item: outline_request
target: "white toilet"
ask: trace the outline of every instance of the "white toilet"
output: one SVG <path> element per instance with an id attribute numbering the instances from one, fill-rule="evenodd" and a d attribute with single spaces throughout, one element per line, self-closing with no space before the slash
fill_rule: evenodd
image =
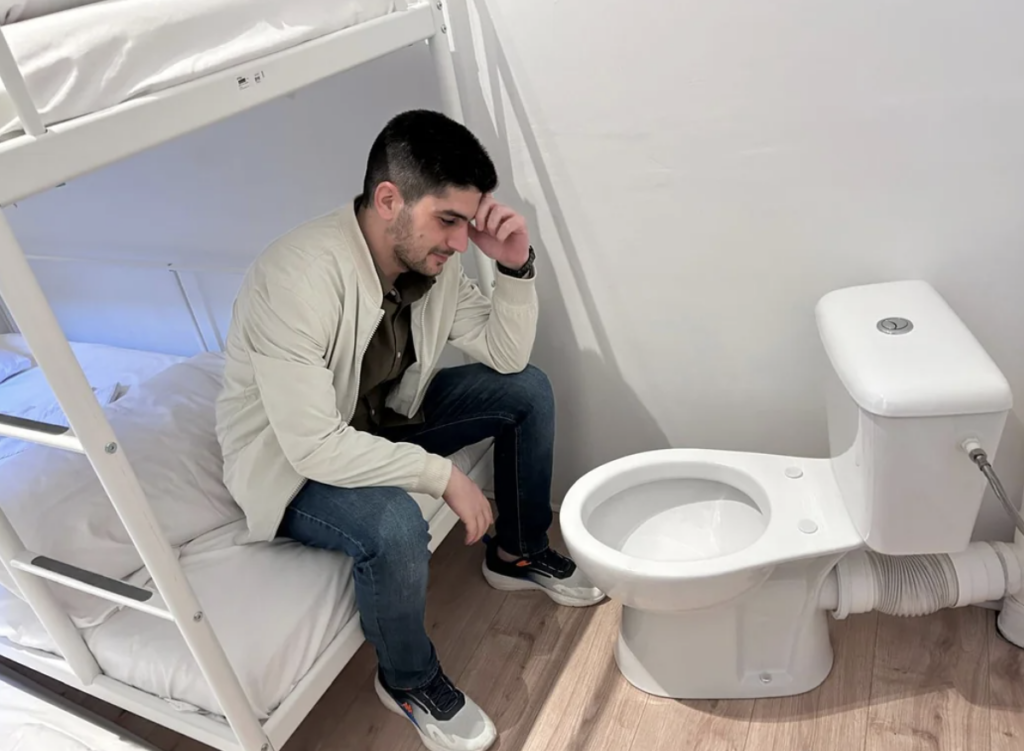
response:
<path id="1" fill-rule="evenodd" d="M 847 552 L 865 548 L 888 555 L 957 552 L 968 546 L 986 482 L 961 445 L 974 438 L 994 457 L 1012 399 L 1009 385 L 993 361 L 943 299 L 925 282 L 910 281 L 856 287 L 826 294 L 817 307 L 818 330 L 832 367 L 826 393 L 831 458 L 824 459 L 693 449 L 655 451 L 629 456 L 597 468 L 578 480 L 565 498 L 559 515 L 566 545 L 582 570 L 624 608 L 615 658 L 628 681 L 649 693 L 677 698 L 747 698 L 796 694 L 817 687 L 831 671 L 833 655 L 828 633 L 825 585 L 830 573 Z"/>

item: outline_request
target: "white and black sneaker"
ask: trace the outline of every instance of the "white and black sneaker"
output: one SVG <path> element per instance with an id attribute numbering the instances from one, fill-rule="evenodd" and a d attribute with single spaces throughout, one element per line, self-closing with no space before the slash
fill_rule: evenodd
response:
<path id="1" fill-rule="evenodd" d="M 497 738 L 497 731 L 492 721 L 475 703 L 456 688 L 440 669 L 434 679 L 422 689 L 408 690 L 392 689 L 386 685 L 379 670 L 375 678 L 375 688 L 379 698 L 387 709 L 410 720 L 418 733 L 424 746 L 431 751 L 483 751 L 491 746 Z"/>
<path id="2" fill-rule="evenodd" d="M 487 536 L 483 573 L 488 583 L 496 589 L 504 591 L 542 590 L 554 601 L 562 606 L 583 607 L 599 604 L 606 595 L 600 590 L 579 570 L 574 561 L 549 548 L 537 554 L 511 561 L 504 561 L 498 554 L 497 541 Z"/>

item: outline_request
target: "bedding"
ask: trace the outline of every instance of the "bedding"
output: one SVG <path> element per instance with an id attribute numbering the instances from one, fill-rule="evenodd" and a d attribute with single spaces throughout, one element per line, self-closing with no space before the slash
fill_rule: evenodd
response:
<path id="1" fill-rule="evenodd" d="M 155 375 L 106 408 L 107 416 L 149 499 L 161 528 L 172 546 L 179 546 L 205 533 L 243 517 L 221 480 L 222 463 L 214 429 L 214 403 L 220 384 L 221 356 L 209 354 L 173 366 Z M 143 563 L 86 456 L 33 444 L 20 453 L 0 463 L 0 505 L 29 550 L 120 580 L 140 570 Z M 115 605 L 69 588 L 55 587 L 56 596 L 79 628 L 97 624 L 112 612 Z M 0 573 L 0 584 L 12 589 L 7 572 Z"/>
<path id="2" fill-rule="evenodd" d="M 33 366 L 31 359 L 15 352 L 0 351 L 0 383 L 27 370 Z"/>
<path id="3" fill-rule="evenodd" d="M 339 553 L 309 548 L 287 540 L 237 545 L 246 523 L 222 483 L 222 463 L 214 427 L 214 406 L 223 366 L 223 354 L 204 354 L 170 366 L 105 409 L 196 594 L 215 629 L 259 717 L 267 717 L 309 670 L 317 658 L 343 629 L 358 627 L 351 559 Z M 34 446 L 0 465 L 0 504 L 31 549 L 140 586 L 152 584 L 105 494 L 80 455 Z M 52 590 L 80 628 L 105 674 L 165 699 L 179 709 L 220 714 L 220 709 L 176 628 L 168 622 L 54 585 Z M 13 594 L 12 583 L 0 581 L 11 592 L 0 588 L 0 637 L 21 648 L 55 652 L 54 646 L 26 603 Z M 490 472 L 488 441 L 453 454 L 453 462 L 485 488 Z M 428 521 L 444 504 L 440 499 L 413 495 Z"/>
<path id="4" fill-rule="evenodd" d="M 114 396 L 115 400 L 134 387 L 172 365 L 185 361 L 184 357 L 99 344 L 71 342 L 71 348 L 92 387 L 96 389 L 105 389 L 119 384 Z M 23 337 L 16 334 L 2 334 L 0 338 L 0 352 L 23 356 L 29 360 L 31 368 L 0 383 L 0 412 L 14 414 L 23 410 L 57 404 L 56 400 L 42 371 L 37 365 Z"/>
<path id="5" fill-rule="evenodd" d="M 10 24 L 15 22 L 63 11 L 76 7 L 101 1 L 99 0 L 0 0 L 0 25 Z"/>
<path id="6" fill-rule="evenodd" d="M 373 19 L 396 10 L 396 0 L 338 0 L 326 3 L 321 0 L 119 0 L 93 3 L 3 27 L 5 35 L 35 103 L 47 125 L 94 112 L 234 66 Z M 11 100 L 0 85 L 0 136 L 20 131 Z"/>
<path id="7" fill-rule="evenodd" d="M 55 400 L 51 402 L 35 403 L 22 408 L 0 409 L 4 415 L 69 427 L 68 419 L 59 404 Z M 7 437 L 0 437 L 0 463 L 9 458 L 27 449 L 33 445 L 29 442 Z M 107 405 L 115 401 L 122 387 L 118 382 L 98 389 L 94 387 L 93 391 L 100 405 Z"/>

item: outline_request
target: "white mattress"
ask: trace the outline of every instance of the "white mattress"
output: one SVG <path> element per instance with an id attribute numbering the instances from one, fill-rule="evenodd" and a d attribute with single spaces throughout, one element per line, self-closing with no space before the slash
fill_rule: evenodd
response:
<path id="1" fill-rule="evenodd" d="M 393 12 L 397 0 L 133 0 L 107 0 L 7 25 L 3 30 L 36 105 L 48 125 L 90 113 L 207 75 Z M 0 136 L 20 130 L 10 99 L 0 86 Z"/>
<path id="2" fill-rule="evenodd" d="M 104 721 L 86 717 L 84 711 L 19 677 L 9 676 L 0 671 L 0 751 L 155 751 L 152 746 L 128 736 L 123 729 L 110 727 Z"/>
<path id="3" fill-rule="evenodd" d="M 245 521 L 221 482 L 221 459 L 214 431 L 214 400 L 219 389 L 222 355 L 206 354 L 175 365 L 138 386 L 106 411 L 173 546 L 257 713 L 265 718 L 286 696 L 345 625 L 357 618 L 350 559 L 342 554 L 308 548 L 287 540 L 240 546 L 233 544 Z M 144 585 L 149 579 L 106 498 L 79 455 L 35 446 L 0 465 L 0 504 L 31 549 L 104 574 Z M 212 694 L 173 624 L 54 586 L 54 592 L 81 628 L 102 669 L 110 676 L 174 703 L 178 708 L 221 714 Z M 26 604 L 9 592 L 0 590 L 0 636 L 21 647 L 54 652 L 53 645 Z M 490 466 L 486 443 L 467 448 L 452 457 L 456 464 L 486 487 Z M 416 495 L 425 518 L 430 519 L 443 504 L 439 499 Z"/>

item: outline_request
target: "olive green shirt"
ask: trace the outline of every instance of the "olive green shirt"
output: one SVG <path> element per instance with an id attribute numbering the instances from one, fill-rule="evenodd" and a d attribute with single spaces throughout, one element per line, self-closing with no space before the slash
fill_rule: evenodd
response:
<path id="1" fill-rule="evenodd" d="M 372 433 L 381 428 L 422 421 L 422 413 L 408 418 L 386 407 L 385 402 L 391 387 L 400 380 L 406 369 L 417 360 L 411 333 L 411 304 L 423 296 L 434 283 L 433 279 L 414 272 L 406 272 L 398 277 L 392 288 L 377 268 L 384 294 L 382 303 L 383 317 L 370 342 L 361 365 L 359 395 L 356 411 L 349 423 L 356 429 Z"/>

